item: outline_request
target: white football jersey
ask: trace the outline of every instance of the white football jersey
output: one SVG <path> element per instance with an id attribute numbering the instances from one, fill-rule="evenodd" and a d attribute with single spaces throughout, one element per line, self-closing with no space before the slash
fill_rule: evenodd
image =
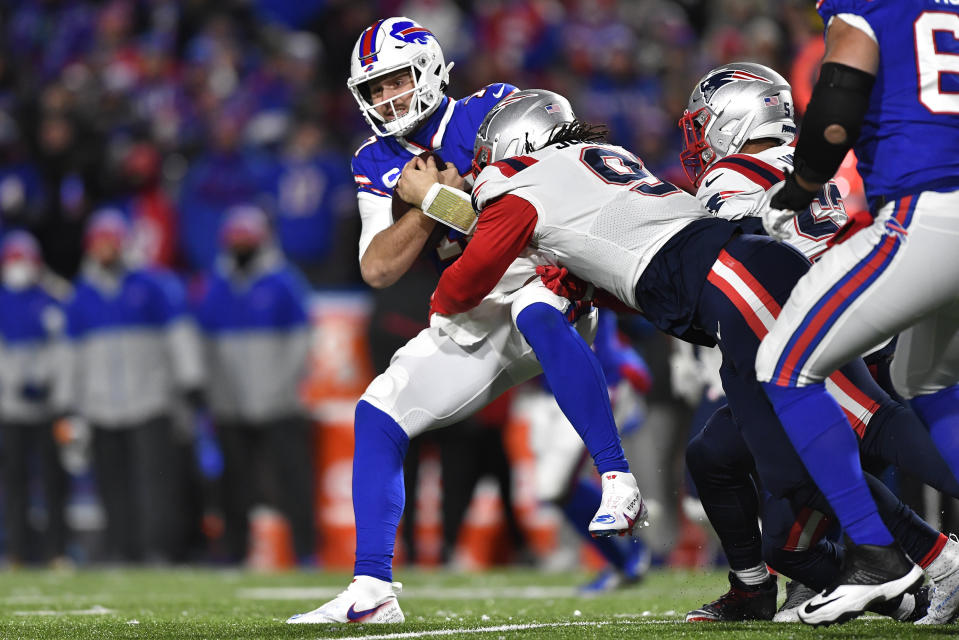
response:
<path id="1" fill-rule="evenodd" d="M 478 210 L 499 197 L 508 194 L 523 198 L 535 207 L 538 217 L 530 245 L 549 255 L 576 275 L 611 293 L 636 309 L 635 288 L 641 275 L 659 249 L 680 230 L 693 221 L 710 216 L 694 197 L 656 178 L 634 154 L 619 146 L 592 143 L 560 143 L 524 156 L 510 158 L 486 167 L 477 178 L 473 193 L 474 205 Z"/>
<path id="2" fill-rule="evenodd" d="M 767 189 L 783 179 L 784 172 L 792 170 L 794 148 L 785 144 L 768 149 L 756 154 L 735 154 L 719 160 L 705 173 L 695 196 L 712 215 L 735 221 L 750 216 L 762 217 L 761 203 Z M 835 182 L 831 181 L 825 185 L 806 211 L 800 212 L 793 220 L 787 241 L 813 261 L 827 249 L 826 243 L 846 221 L 847 217 L 841 195 Z"/>

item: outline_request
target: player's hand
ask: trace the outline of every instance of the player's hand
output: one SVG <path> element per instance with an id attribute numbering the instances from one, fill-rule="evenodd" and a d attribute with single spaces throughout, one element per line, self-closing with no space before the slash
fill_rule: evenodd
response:
<path id="1" fill-rule="evenodd" d="M 447 163 L 447 168 L 444 170 L 439 172 L 439 182 L 444 185 L 463 191 L 466 191 L 465 186 L 465 181 L 456 168 L 452 163 Z"/>
<path id="2" fill-rule="evenodd" d="M 540 277 L 545 286 L 554 293 L 575 302 L 589 296 L 592 292 L 592 288 L 588 283 L 573 275 L 564 267 L 549 265 L 541 265 L 536 268 L 536 272 Z"/>
<path id="3" fill-rule="evenodd" d="M 783 187 L 786 182 L 780 182 L 770 188 L 766 193 L 760 205 L 762 216 L 763 225 L 767 233 L 773 238 L 781 242 L 786 240 L 789 236 L 788 229 L 797 212 L 790 209 L 775 208 L 773 201 L 776 195 Z"/>
<path id="4" fill-rule="evenodd" d="M 440 181 L 440 173 L 433 157 L 428 157 L 425 161 L 418 157 L 414 157 L 405 165 L 395 188 L 396 192 L 402 199 L 415 207 L 420 208 L 425 197 L 431 186 Z"/>

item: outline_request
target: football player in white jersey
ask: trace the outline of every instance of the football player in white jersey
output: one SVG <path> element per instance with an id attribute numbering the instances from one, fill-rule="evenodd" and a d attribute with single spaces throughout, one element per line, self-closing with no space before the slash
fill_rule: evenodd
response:
<path id="1" fill-rule="evenodd" d="M 478 131 L 475 151 L 479 172 L 471 199 L 481 215 L 473 237 L 462 258 L 444 273 L 431 301 L 434 314 L 458 314 L 477 305 L 517 253 L 532 245 L 562 266 L 548 276 L 568 271 L 589 282 L 594 299 L 643 313 L 657 328 L 688 341 L 720 346 L 724 357 L 723 384 L 764 486 L 772 495 L 790 499 L 796 505 L 831 510 L 815 493 L 815 488 L 755 378 L 755 352 L 798 279 L 810 268 L 804 255 L 769 238 L 743 234 L 739 224 L 710 215 L 695 198 L 653 176 L 636 156 L 625 149 L 605 143 L 603 133 L 576 120 L 566 99 L 550 91 L 532 90 L 513 94 L 491 110 Z M 868 604 L 892 600 L 921 583 L 922 573 L 895 544 L 864 546 L 848 544 L 846 566 L 839 580 L 853 586 L 836 606 L 820 606 L 822 619 L 834 622 L 859 614 Z M 416 204 L 431 188 L 429 172 L 420 172 L 423 177 L 405 198 Z M 866 492 L 863 508 L 876 510 L 876 501 Z M 555 113 L 564 114 L 565 124 L 556 126 Z M 877 575 L 873 566 L 878 560 L 883 568 Z M 929 551 L 911 550 L 920 558 Z M 590 292 L 574 292 L 577 299 Z"/>
<path id="2" fill-rule="evenodd" d="M 570 302 L 546 289 L 534 270 L 547 260 L 532 250 L 517 256 L 476 307 L 468 313 L 433 318 L 430 325 L 394 354 L 390 366 L 369 385 L 356 407 L 352 493 L 357 536 L 354 579 L 345 591 L 315 610 L 290 617 L 289 623 L 403 622 L 405 618 L 396 597 L 401 585 L 392 582 L 393 549 L 404 502 L 402 467 L 410 439 L 421 432 L 458 423 L 513 386 L 543 372 L 558 403 L 586 445 L 602 478 L 602 500 L 587 528 L 596 536 L 622 535 L 645 520 L 645 508 L 621 445 L 600 366 L 592 351 L 565 316 Z M 470 167 L 476 128 L 496 101 L 516 90 L 510 84 L 491 85 L 464 99 L 454 100 L 444 94 L 450 69 L 432 32 L 405 17 L 378 20 L 359 36 L 352 54 L 348 86 L 375 134 L 354 154 L 353 167 L 362 222 L 360 261 L 362 276 L 372 287 L 390 286 L 408 269 L 428 239 L 437 217 L 468 232 L 474 215 L 468 198 L 458 191 L 437 189 L 432 201 L 392 222 L 391 194 L 405 164 L 423 150 L 437 151 L 453 169 L 442 174 L 443 180 L 458 187 Z M 595 328 L 595 312 L 582 317 L 576 327 L 590 339 Z M 462 245 L 462 234 L 439 247 L 442 261 Z M 434 159 L 414 161 L 414 166 L 431 167 L 439 179 Z"/>
<path id="3" fill-rule="evenodd" d="M 769 188 L 783 180 L 791 168 L 794 148 L 789 144 L 795 136 L 791 90 L 784 78 L 770 68 L 755 63 L 733 63 L 709 71 L 694 87 L 685 113 L 680 122 L 686 142 L 680 158 L 691 182 L 698 187 L 696 196 L 713 215 L 732 220 L 749 219 L 758 228 Z M 959 485 L 923 426 L 911 412 L 905 411 L 869 378 L 863 366 L 847 367 L 851 388 L 839 389 L 830 381 L 826 384 L 845 412 L 859 438 L 862 457 L 891 463 L 947 494 L 956 495 Z M 784 229 L 786 240 L 814 262 L 822 254 L 846 219 L 838 187 L 831 181 L 823 186 L 817 198 Z M 742 524 L 719 521 L 729 512 L 718 508 L 712 522 L 722 540 L 735 541 L 736 551 L 726 552 L 734 573 L 746 586 L 696 612 L 700 619 L 725 619 L 726 611 L 738 616 L 740 609 L 755 606 L 748 590 L 766 570 L 747 572 L 736 568 L 737 555 L 759 558 L 758 548 L 744 555 Z M 706 484 L 704 504 L 710 514 L 708 499 L 717 488 L 717 479 L 730 475 L 731 461 L 722 459 L 716 439 L 729 438 L 728 425 L 715 424 L 692 443 L 686 457 L 695 456 L 696 464 L 689 465 L 697 484 Z M 932 608 L 955 610 L 959 603 L 941 603 L 959 582 L 959 566 L 955 561 L 959 545 L 949 540 L 934 557 L 923 558 L 919 563 L 940 587 L 933 592 Z M 824 577 L 835 573 L 835 568 L 813 562 L 801 554 L 776 550 L 776 563 L 767 556 L 766 561 L 782 574 L 817 586 L 831 582 Z M 780 549 L 795 546 L 768 536 L 769 531 L 787 531 L 803 522 L 769 523 L 763 530 L 764 543 Z M 726 479 L 729 490 L 748 485 L 749 463 L 739 470 L 743 477 Z M 744 516 L 755 533 L 756 512 Z M 716 495 L 716 504 L 729 504 L 728 494 Z M 782 509 L 776 509 L 775 516 L 789 516 Z"/>

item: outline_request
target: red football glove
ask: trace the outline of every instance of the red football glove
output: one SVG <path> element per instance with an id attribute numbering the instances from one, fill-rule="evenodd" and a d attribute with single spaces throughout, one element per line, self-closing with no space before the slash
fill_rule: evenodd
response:
<path id="1" fill-rule="evenodd" d="M 592 288 L 588 283 L 573 275 L 564 267 L 549 265 L 541 265 L 536 268 L 536 272 L 540 277 L 546 287 L 554 293 L 575 302 L 582 299 L 592 292 Z"/>

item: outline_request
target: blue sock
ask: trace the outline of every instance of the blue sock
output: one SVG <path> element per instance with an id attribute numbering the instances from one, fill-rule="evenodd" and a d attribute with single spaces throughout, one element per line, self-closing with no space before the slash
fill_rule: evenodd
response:
<path id="1" fill-rule="evenodd" d="M 937 448 L 949 466 L 954 476 L 959 478 L 959 384 L 931 394 L 915 397 L 910 402 L 912 408 L 929 429 L 930 435 Z"/>
<path id="2" fill-rule="evenodd" d="M 877 512 L 876 505 L 866 484 L 861 466 L 857 440 L 841 408 L 825 389 L 825 384 L 821 383 L 799 388 L 777 386 L 771 383 L 762 384 L 791 442 L 813 480 L 820 489 L 848 535 L 856 544 L 889 545 L 894 540 Z"/>
<path id="3" fill-rule="evenodd" d="M 516 322 L 517 326 L 535 352 L 558 405 L 583 440 L 600 474 L 612 471 L 629 472 L 629 467 L 612 414 L 605 377 L 596 356 L 560 311 L 545 303 L 534 303 L 519 313 Z"/>
<path id="4" fill-rule="evenodd" d="M 403 462 L 409 446 L 409 438 L 399 425 L 389 416 L 365 401 L 360 401 L 356 408 L 354 430 L 355 439 L 352 483 L 353 503 L 356 525 L 356 547 L 354 575 L 365 575 L 392 582 L 392 562 L 397 530 L 403 511 L 405 499 L 403 476 Z"/>
<path id="5" fill-rule="evenodd" d="M 622 548 L 610 537 L 604 537 L 594 538 L 589 534 L 588 525 L 600 506 L 602 495 L 601 491 L 595 483 L 581 478 L 575 484 L 566 502 L 562 504 L 562 511 L 574 529 L 598 551 L 609 564 L 621 571 L 625 570 L 627 557 Z"/>

